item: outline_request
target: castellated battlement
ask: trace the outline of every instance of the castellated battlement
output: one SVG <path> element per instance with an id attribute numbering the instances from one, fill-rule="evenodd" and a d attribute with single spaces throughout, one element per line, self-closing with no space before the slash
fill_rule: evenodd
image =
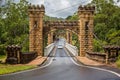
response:
<path id="1" fill-rule="evenodd" d="M 28 12 L 31 13 L 41 12 L 45 12 L 45 8 L 44 5 L 31 5 L 31 3 L 28 7 Z"/>
<path id="2" fill-rule="evenodd" d="M 80 5 L 78 9 L 78 12 L 85 12 L 83 11 L 87 12 L 86 11 L 94 12 L 95 10 L 95 6 L 82 6 Z"/>

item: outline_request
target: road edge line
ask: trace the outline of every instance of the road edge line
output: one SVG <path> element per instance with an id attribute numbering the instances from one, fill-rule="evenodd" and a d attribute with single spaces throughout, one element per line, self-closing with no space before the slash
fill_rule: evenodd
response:
<path id="1" fill-rule="evenodd" d="M 119 77 L 120 77 L 120 74 L 111 70 L 100 68 L 89 66 L 85 65 L 81 65 L 74 61 L 75 60 L 71 58 L 72 62 L 76 65 L 78 66 L 90 68 L 102 71 L 108 72 L 113 74 Z"/>
<path id="2" fill-rule="evenodd" d="M 51 58 L 49 63 L 43 66 L 34 68 L 32 69 L 21 71 L 13 73 L 6 74 L 0 75 L 1 76 L 13 75 L 22 73 L 27 72 L 28 72 L 40 69 L 47 67 L 53 62 L 54 57 Z M 50 57 L 47 57 L 47 58 L 44 62 L 48 60 Z M 57 51 L 53 52 L 56 53 L 56 52 Z M 54 53 L 54 55 L 55 55 L 55 54 Z"/>
<path id="3" fill-rule="evenodd" d="M 82 65 L 78 64 L 72 57 L 70 58 L 73 63 L 78 66 L 89 68 L 90 68 L 102 71 L 108 72 L 113 74 L 119 77 L 120 77 L 120 74 L 111 70 L 101 68 L 93 67 L 87 65 L 81 64 Z M 65 50 L 65 52 L 69 55 L 71 54 L 67 53 L 69 52 Z M 78 61 L 78 60 L 75 56 L 74 58 Z"/>

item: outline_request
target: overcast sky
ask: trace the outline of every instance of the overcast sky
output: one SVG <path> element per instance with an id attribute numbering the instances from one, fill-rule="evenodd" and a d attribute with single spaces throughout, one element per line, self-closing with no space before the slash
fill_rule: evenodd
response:
<path id="1" fill-rule="evenodd" d="M 92 1 L 90 0 L 28 0 L 30 3 L 35 4 L 39 4 L 37 5 L 44 4 L 45 6 L 46 14 L 53 17 L 60 17 L 64 18 L 70 15 L 71 15 L 77 11 L 79 5 L 83 5 L 88 3 Z"/>

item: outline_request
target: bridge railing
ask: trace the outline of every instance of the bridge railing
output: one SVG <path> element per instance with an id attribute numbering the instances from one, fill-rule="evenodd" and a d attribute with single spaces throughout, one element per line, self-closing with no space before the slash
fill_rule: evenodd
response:
<path id="1" fill-rule="evenodd" d="M 53 49 L 54 49 L 55 45 L 55 43 L 53 43 L 49 44 L 46 48 L 45 46 L 44 52 L 44 56 L 49 56 Z"/>
<path id="2" fill-rule="evenodd" d="M 65 47 L 73 56 L 78 56 L 78 48 L 77 47 L 67 43 L 66 42 Z"/>

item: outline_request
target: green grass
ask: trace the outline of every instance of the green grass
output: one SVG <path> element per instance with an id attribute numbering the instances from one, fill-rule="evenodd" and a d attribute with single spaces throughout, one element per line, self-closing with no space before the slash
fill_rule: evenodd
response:
<path id="1" fill-rule="evenodd" d="M 118 58 L 116 62 L 117 67 L 120 68 L 120 56 L 118 56 Z"/>
<path id="2" fill-rule="evenodd" d="M 0 55 L 0 61 L 4 62 L 6 58 L 6 55 Z"/>
<path id="3" fill-rule="evenodd" d="M 119 69 L 120 67 L 120 60 L 119 58 L 116 62 L 116 63 Z"/>
<path id="4" fill-rule="evenodd" d="M 31 69 L 36 67 L 37 66 L 25 65 L 14 65 L 4 64 L 0 64 L 0 75 L 5 74 L 12 73 L 25 70 Z"/>
<path id="5" fill-rule="evenodd" d="M 6 55 L 0 55 L 0 61 L 3 63 L 0 63 L 0 75 L 5 74 L 12 73 L 25 70 L 31 69 L 36 67 L 37 66 L 29 65 L 14 65 L 6 64 L 4 63 L 6 58 Z"/>

